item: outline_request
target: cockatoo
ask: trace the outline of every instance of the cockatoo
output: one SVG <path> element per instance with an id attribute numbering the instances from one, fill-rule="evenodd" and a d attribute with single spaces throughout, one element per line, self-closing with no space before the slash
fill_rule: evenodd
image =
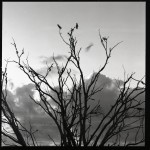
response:
<path id="1" fill-rule="evenodd" d="M 76 23 L 76 29 L 78 29 L 78 23 Z"/>

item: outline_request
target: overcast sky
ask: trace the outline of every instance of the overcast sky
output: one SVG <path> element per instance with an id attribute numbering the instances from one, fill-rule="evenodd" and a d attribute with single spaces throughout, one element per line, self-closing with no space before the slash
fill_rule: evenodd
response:
<path id="1" fill-rule="evenodd" d="M 20 51 L 24 48 L 25 52 L 25 59 L 29 54 L 29 62 L 33 68 L 37 69 L 42 72 L 45 68 L 44 62 L 48 57 L 50 62 L 53 53 L 59 59 L 61 55 L 62 62 L 65 55 L 68 55 L 68 48 L 59 36 L 59 31 L 57 24 L 62 25 L 62 35 L 67 39 L 67 32 L 77 23 L 79 24 L 79 28 L 75 34 L 78 40 L 77 49 L 82 47 L 81 58 L 81 66 L 83 70 L 85 78 L 90 78 L 91 74 L 96 71 L 104 64 L 105 58 L 105 52 L 101 45 L 99 38 L 98 31 L 100 28 L 102 36 L 109 36 L 108 42 L 109 40 L 108 46 L 113 47 L 117 42 L 124 41 L 116 47 L 112 53 L 112 55 L 106 68 L 102 73 L 101 77 L 108 85 L 112 85 L 113 81 L 112 79 L 117 78 L 123 79 L 124 71 L 122 65 L 128 74 L 136 72 L 135 77 L 141 79 L 145 74 L 145 2 L 3 2 L 2 25 L 2 58 L 3 62 L 1 66 L 5 67 L 5 63 L 4 59 L 16 60 L 16 56 L 14 48 L 11 44 L 13 36 Z M 16 104 L 12 104 L 15 112 L 20 119 L 23 119 L 30 114 L 30 118 L 33 122 L 40 130 L 39 137 L 41 142 L 47 142 L 44 135 L 51 131 L 52 135 L 55 136 L 57 131 L 54 127 L 48 129 L 48 123 L 47 116 L 43 116 L 43 120 L 42 123 L 39 113 L 44 113 L 39 111 L 37 106 L 30 101 L 29 102 L 25 101 L 29 94 L 34 95 L 33 90 L 33 84 L 28 84 L 29 82 L 26 76 L 18 70 L 16 65 L 10 64 L 8 66 L 8 78 L 11 83 L 10 85 L 16 89 L 15 93 L 9 93 L 8 101 L 14 100 Z M 111 89 L 108 88 L 104 89 L 103 96 L 105 101 L 104 108 L 107 103 L 110 103 L 110 98 L 116 97 L 116 88 L 112 87 Z M 21 108 L 21 112 L 17 110 L 19 106 Z M 53 138 L 58 139 L 58 136 Z"/>
<path id="2" fill-rule="evenodd" d="M 136 78 L 142 78 L 145 73 L 145 2 L 3 2 L 3 16 L 2 20 L 3 28 L 3 50 L 2 54 L 3 60 L 7 58 L 16 59 L 16 55 L 13 47 L 10 43 L 12 42 L 12 37 L 14 38 L 20 50 L 25 49 L 25 56 L 29 55 L 30 64 L 36 68 L 42 67 L 41 60 L 41 56 L 52 56 L 53 54 L 58 55 L 66 55 L 68 52 L 68 48 L 62 41 L 58 33 L 58 29 L 57 24 L 60 24 L 63 28 L 62 32 L 65 37 L 70 28 L 75 26 L 76 21 L 79 25 L 79 28 L 76 32 L 76 36 L 78 40 L 78 48 L 82 47 L 81 58 L 81 64 L 86 78 L 94 71 L 96 71 L 103 65 L 105 58 L 105 53 L 100 43 L 98 33 L 98 29 L 101 29 L 101 34 L 106 37 L 109 36 L 110 48 L 118 42 L 123 41 L 114 51 L 107 67 L 103 73 L 107 76 L 113 78 L 123 78 L 123 65 L 127 73 L 136 72 Z M 11 65 L 9 65 L 10 78 L 15 82 L 16 86 L 27 82 L 26 78 L 22 80 L 25 76 Z M 92 45 L 88 51 L 84 51 L 90 45 Z"/>

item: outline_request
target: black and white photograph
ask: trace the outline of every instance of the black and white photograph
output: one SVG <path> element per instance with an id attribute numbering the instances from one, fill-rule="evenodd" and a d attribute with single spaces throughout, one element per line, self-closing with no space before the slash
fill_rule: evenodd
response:
<path id="1" fill-rule="evenodd" d="M 1 96 L 1 147 L 16 146 L 35 146 L 64 147 L 68 146 L 75 147 L 145 147 L 145 83 L 146 32 L 146 2 L 102 2 L 98 1 L 76 2 L 67 1 L 53 2 L 48 1 L 26 2 L 8 1 L 2 3 L 2 61 L 1 84 L 2 91 Z"/>

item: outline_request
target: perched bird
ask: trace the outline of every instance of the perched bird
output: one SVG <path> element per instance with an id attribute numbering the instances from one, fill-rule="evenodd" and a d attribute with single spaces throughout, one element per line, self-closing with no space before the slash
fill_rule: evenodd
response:
<path id="1" fill-rule="evenodd" d="M 104 39 L 102 40 L 107 41 L 107 38 L 105 37 L 102 38 Z"/>
<path id="2" fill-rule="evenodd" d="M 78 29 L 78 23 L 76 23 L 76 29 Z"/>
<path id="3" fill-rule="evenodd" d="M 48 71 L 51 71 L 51 67 L 50 68 L 49 66 Z"/>
<path id="4" fill-rule="evenodd" d="M 16 50 L 17 55 L 18 55 L 18 51 Z"/>
<path id="5" fill-rule="evenodd" d="M 146 84 L 142 81 L 141 82 L 142 84 Z"/>
<path id="6" fill-rule="evenodd" d="M 63 66 L 62 68 L 62 72 L 64 72 L 65 68 Z"/>
<path id="7" fill-rule="evenodd" d="M 62 28 L 58 23 L 57 25 L 60 30 L 62 29 Z"/>

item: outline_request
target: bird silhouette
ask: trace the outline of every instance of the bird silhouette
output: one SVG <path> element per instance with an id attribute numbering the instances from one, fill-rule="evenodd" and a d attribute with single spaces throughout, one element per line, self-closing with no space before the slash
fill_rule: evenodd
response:
<path id="1" fill-rule="evenodd" d="M 142 84 L 146 84 L 142 81 L 141 82 Z"/>
<path id="2" fill-rule="evenodd" d="M 76 23 L 76 29 L 78 29 L 78 23 Z"/>
<path id="3" fill-rule="evenodd" d="M 58 23 L 57 25 L 60 30 L 62 29 L 62 28 Z"/>
<path id="4" fill-rule="evenodd" d="M 107 41 L 107 38 L 105 37 L 102 38 L 104 39 L 102 40 Z"/>

